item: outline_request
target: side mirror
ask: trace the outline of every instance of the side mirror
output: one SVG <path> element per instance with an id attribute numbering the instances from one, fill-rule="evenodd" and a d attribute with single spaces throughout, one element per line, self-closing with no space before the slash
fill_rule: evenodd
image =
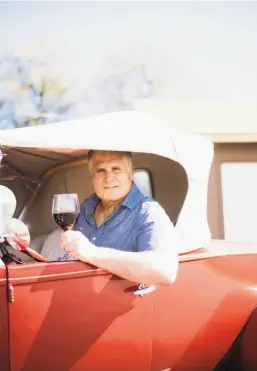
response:
<path id="1" fill-rule="evenodd" d="M 18 261 L 18 258 L 14 254 L 10 254 L 6 248 L 8 245 L 21 252 L 31 257 L 38 262 L 47 262 L 46 258 L 29 247 L 30 241 L 30 235 L 28 227 L 25 223 L 18 219 L 13 218 L 9 220 L 6 226 L 5 233 L 5 243 L 1 245 L 3 245 L 2 252 L 4 255 L 5 263 L 8 264 L 12 263 L 14 261 L 17 263 L 21 264 L 21 261 Z"/>
<path id="2" fill-rule="evenodd" d="M 17 202 L 16 203 L 16 198 L 14 194 L 8 187 L 1 185 L 0 186 L 0 235 L 6 233 L 6 226 L 13 216 L 15 211 Z"/>
<path id="3" fill-rule="evenodd" d="M 28 249 L 30 242 L 30 235 L 29 230 L 26 224 L 20 220 L 15 218 L 11 218 L 8 222 L 6 226 L 5 233 L 8 236 L 7 239 L 11 246 L 17 250 L 23 251 Z"/>

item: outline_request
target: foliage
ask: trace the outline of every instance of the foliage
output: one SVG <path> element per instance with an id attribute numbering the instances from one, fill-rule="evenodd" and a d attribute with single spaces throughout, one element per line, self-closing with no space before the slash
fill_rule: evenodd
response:
<path id="1" fill-rule="evenodd" d="M 67 86 L 60 80 L 49 73 L 46 65 L 35 60 L 31 60 L 20 57 L 6 56 L 0 61 L 0 128 L 13 128 L 50 123 L 62 120 L 66 118 L 69 111 L 74 103 L 70 98 Z"/>
<path id="2" fill-rule="evenodd" d="M 0 58 L 0 129 L 47 124 L 73 118 L 82 117 L 86 117 L 112 111 L 132 109 L 134 100 L 141 98 L 145 98 L 152 97 L 154 90 L 154 85 L 152 80 L 148 75 L 147 66 L 143 64 L 135 65 L 114 75 L 108 76 L 104 78 L 100 78 L 89 85 L 84 86 L 82 81 L 78 89 L 74 88 L 75 84 L 64 82 L 64 79 L 58 78 L 56 72 L 53 72 L 46 63 L 42 63 L 37 58 L 31 59 L 19 56 L 8 55 Z"/>

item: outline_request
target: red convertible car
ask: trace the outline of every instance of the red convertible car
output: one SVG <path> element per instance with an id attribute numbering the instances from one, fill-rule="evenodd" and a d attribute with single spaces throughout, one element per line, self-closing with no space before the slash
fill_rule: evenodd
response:
<path id="1" fill-rule="evenodd" d="M 218 371 L 257 370 L 257 244 L 211 240 L 206 213 L 208 178 L 213 155 L 213 145 L 206 138 L 181 131 L 157 118 L 133 112 L 118 112 L 89 118 L 49 125 L 0 131 L 0 141 L 2 156 L 0 171 L 0 239 L 1 244 L 0 269 L 0 371 L 177 371 L 181 370 L 198 371 Z M 175 226 L 176 246 L 180 255 L 178 275 L 174 284 L 158 286 L 150 290 L 141 291 L 137 283 L 128 281 L 103 270 L 78 261 L 57 261 L 60 250 L 57 228 L 51 213 L 53 195 L 59 193 L 77 193 L 81 201 L 92 192 L 89 174 L 87 168 L 87 149 L 117 150 L 132 151 L 135 170 L 135 181 L 144 192 L 153 196 L 165 209 Z M 9 232 L 5 229 L 12 217 L 27 226 L 30 234 L 27 255 L 15 250 L 13 246 L 3 246 Z M 16 261 L 6 261 L 6 254 L 16 255 Z M 10 199 L 15 195 L 15 201 Z"/>

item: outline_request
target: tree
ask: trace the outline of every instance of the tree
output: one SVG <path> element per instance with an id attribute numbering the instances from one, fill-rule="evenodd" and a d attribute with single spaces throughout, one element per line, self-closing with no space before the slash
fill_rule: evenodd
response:
<path id="1" fill-rule="evenodd" d="M 34 59 L 30 59 L 9 55 L 2 58 L 0 65 L 0 128 L 14 128 L 34 125 L 45 124 L 62 120 L 68 118 L 69 111 L 74 104 L 66 84 L 56 77 L 50 74 L 46 64 L 40 62 Z"/>
<path id="2" fill-rule="evenodd" d="M 149 74 L 147 65 L 143 63 L 136 64 L 123 70 L 118 73 L 95 78 L 94 83 L 89 84 L 83 83 L 83 79 L 73 84 L 72 73 L 72 69 L 75 70 L 76 66 L 72 66 L 66 71 L 62 69 L 61 73 L 69 78 L 69 82 L 58 76 L 57 69 L 53 72 L 46 61 L 41 62 L 39 58 L 30 58 L 22 56 L 7 55 L 4 57 L 0 58 L 0 129 L 11 128 L 16 128 L 26 126 L 47 124 L 64 120 L 81 117 L 87 117 L 103 113 L 124 110 L 133 109 L 133 102 L 137 99 L 153 97 L 155 87 L 153 80 Z M 86 76 L 86 66 L 85 71 L 81 71 L 81 76 Z"/>
<path id="3" fill-rule="evenodd" d="M 133 102 L 138 99 L 153 97 L 155 88 L 153 80 L 147 70 L 147 66 L 144 64 L 137 64 L 125 70 L 102 79 L 87 87 L 81 101 L 82 105 L 81 110 L 84 116 L 90 116 L 110 112 L 133 109 Z"/>

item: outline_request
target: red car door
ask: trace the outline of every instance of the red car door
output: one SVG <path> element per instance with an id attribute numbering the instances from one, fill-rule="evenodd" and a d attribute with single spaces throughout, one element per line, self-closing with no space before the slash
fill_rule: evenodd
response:
<path id="1" fill-rule="evenodd" d="M 223 256 L 212 259 L 207 259 L 190 261 L 190 253 L 187 261 L 180 263 L 177 279 L 173 285 L 158 287 L 155 292 L 151 295 L 154 302 L 154 320 L 152 366 L 151 371 L 178 371 L 182 370 L 195 371 L 212 371 L 229 349 L 246 322 L 257 302 L 257 292 L 256 288 L 257 278 L 256 270 L 257 262 L 257 255 L 247 255 L 243 257 L 239 255 L 231 256 Z M 255 368 L 244 368 L 248 370 L 257 370 L 257 364 Z"/>
<path id="2" fill-rule="evenodd" d="M 0 367 L 1 371 L 9 371 L 9 347 L 8 326 L 8 315 L 7 292 L 7 283 L 6 268 L 1 259 L 0 260 Z"/>
<path id="3" fill-rule="evenodd" d="M 10 366 L 12 371 L 122 371 L 150 371 L 151 364 L 153 316 L 152 300 L 151 295 L 140 297 L 133 295 L 137 286 L 133 283 L 109 274 L 81 262 L 56 262 L 47 264 L 42 263 L 8 266 L 9 285 L 13 287 L 13 302 L 9 302 L 10 342 Z"/>

